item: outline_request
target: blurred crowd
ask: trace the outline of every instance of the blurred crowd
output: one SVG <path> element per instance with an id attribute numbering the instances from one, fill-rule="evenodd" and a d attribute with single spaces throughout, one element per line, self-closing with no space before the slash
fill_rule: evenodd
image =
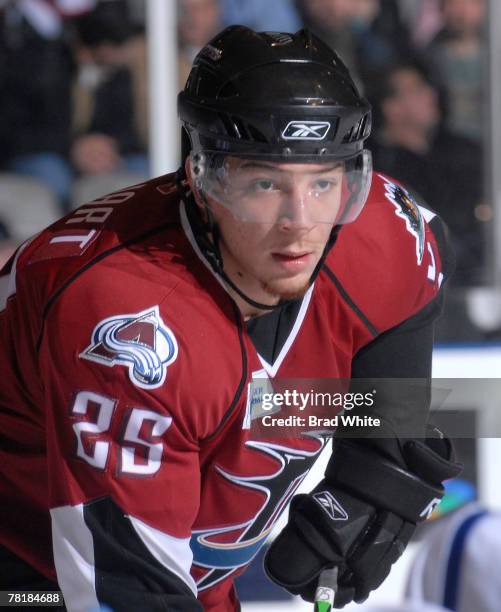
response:
<path id="1" fill-rule="evenodd" d="M 191 62 L 204 43 L 225 25 L 238 23 L 262 31 L 294 31 L 306 25 L 339 52 L 374 107 L 374 127 L 370 145 L 376 169 L 403 181 L 447 221 L 457 256 L 456 285 L 480 285 L 484 279 L 486 234 L 492 212 L 485 197 L 483 152 L 486 111 L 487 0 L 178 0 L 179 88 L 184 85 Z M 98 195 L 148 176 L 147 67 L 145 37 L 145 0 L 0 0 L 0 259 L 32 229 L 44 213 L 47 221 Z M 27 199 L 31 207 L 45 207 L 39 215 L 26 213 Z"/>

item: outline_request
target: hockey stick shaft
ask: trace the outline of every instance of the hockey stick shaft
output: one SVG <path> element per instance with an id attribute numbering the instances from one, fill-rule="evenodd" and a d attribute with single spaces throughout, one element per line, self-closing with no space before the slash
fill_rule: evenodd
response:
<path id="1" fill-rule="evenodd" d="M 337 589 L 338 567 L 323 570 L 319 576 L 317 588 L 315 593 L 314 608 L 314 612 L 332 612 L 334 605 L 334 601 Z"/>

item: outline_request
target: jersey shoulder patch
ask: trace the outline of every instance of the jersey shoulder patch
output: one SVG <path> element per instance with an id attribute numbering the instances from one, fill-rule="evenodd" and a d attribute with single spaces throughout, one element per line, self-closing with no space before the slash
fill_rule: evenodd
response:
<path id="1" fill-rule="evenodd" d="M 420 207 L 408 190 L 383 175 L 379 175 L 384 184 L 385 194 L 386 199 L 395 207 L 395 214 L 404 221 L 407 231 L 415 238 L 416 244 L 416 254 L 417 264 L 420 265 L 423 259 L 425 246 L 425 222 L 423 214 Z"/>
<path id="2" fill-rule="evenodd" d="M 165 380 L 168 366 L 176 360 L 178 349 L 177 341 L 173 333 L 168 326 L 164 324 L 157 305 L 137 313 L 108 317 L 94 327 L 91 344 L 80 354 L 81 358 L 96 362 L 111 367 L 118 364 L 128 367 L 130 380 L 134 385 L 146 389 L 153 389 L 162 386 Z"/>
<path id="3" fill-rule="evenodd" d="M 437 295 L 444 278 L 440 253 L 435 235 L 430 225 L 437 215 L 421 205 L 411 191 L 390 177 L 375 173 L 367 202 L 360 216 L 352 223 L 342 227 L 337 242 L 326 260 L 326 264 L 347 296 L 378 332 L 394 327 L 420 310 Z"/>

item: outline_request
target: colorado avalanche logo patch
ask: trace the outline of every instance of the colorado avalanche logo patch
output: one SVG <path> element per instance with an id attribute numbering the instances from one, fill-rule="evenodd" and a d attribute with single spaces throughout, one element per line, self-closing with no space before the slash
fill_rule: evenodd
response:
<path id="1" fill-rule="evenodd" d="M 160 387 L 165 381 L 168 366 L 174 362 L 178 353 L 178 345 L 174 335 L 161 319 L 158 305 L 135 314 L 127 314 L 110 317 L 102 321 L 94 328 L 91 345 L 80 354 L 81 358 L 93 361 L 111 367 L 118 365 L 126 366 L 129 370 L 129 378 L 134 385 L 146 389 L 152 389 Z"/>
<path id="2" fill-rule="evenodd" d="M 406 189 L 390 181 L 385 177 L 380 175 L 385 184 L 386 198 L 392 203 L 396 210 L 395 214 L 405 221 L 407 230 L 416 238 L 416 254 L 418 266 L 423 260 L 425 244 L 425 227 L 422 214 L 418 205 Z"/>

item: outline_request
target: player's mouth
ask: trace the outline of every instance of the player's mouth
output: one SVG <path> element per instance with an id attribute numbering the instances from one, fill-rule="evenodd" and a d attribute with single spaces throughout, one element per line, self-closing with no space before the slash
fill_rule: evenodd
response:
<path id="1" fill-rule="evenodd" d="M 272 259 L 283 267 L 288 270 L 299 270 L 307 266 L 311 261 L 313 253 L 309 251 L 294 252 L 284 251 L 279 252 L 272 252 Z"/>

